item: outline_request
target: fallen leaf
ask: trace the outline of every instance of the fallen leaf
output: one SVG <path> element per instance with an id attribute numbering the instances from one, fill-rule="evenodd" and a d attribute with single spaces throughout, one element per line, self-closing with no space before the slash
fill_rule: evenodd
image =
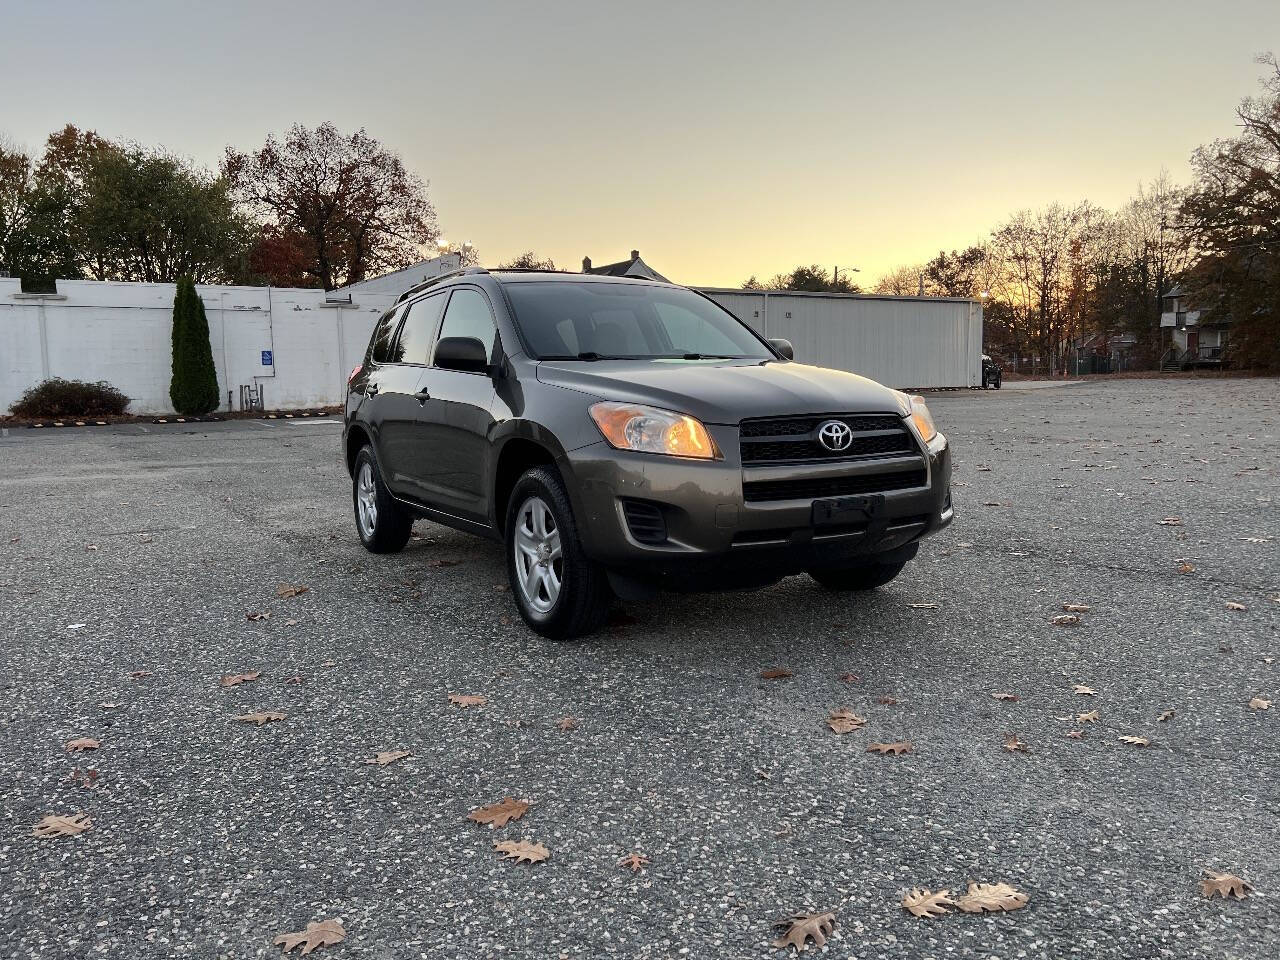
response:
<path id="1" fill-rule="evenodd" d="M 578 720 L 571 716 L 564 716 L 557 722 L 556 727 L 559 731 L 565 732 L 573 730 L 578 727 Z"/>
<path id="2" fill-rule="evenodd" d="M 261 671 L 252 671 L 247 673 L 232 675 L 225 675 L 221 677 L 220 685 L 224 687 L 231 687 L 256 680 L 261 675 Z"/>
<path id="3" fill-rule="evenodd" d="M 897 755 L 913 752 L 913 744 L 909 741 L 904 742 L 884 743 L 871 743 L 866 747 L 867 752 L 874 752 L 882 754 L 890 754 Z"/>
<path id="4" fill-rule="evenodd" d="M 638 853 L 631 853 L 621 859 L 618 865 L 624 868 L 629 868 L 634 873 L 640 872 L 642 868 L 650 863 L 650 859 Z"/>
<path id="5" fill-rule="evenodd" d="M 1075 614 L 1061 614 L 1053 617 L 1051 621 L 1053 625 L 1064 626 L 1070 626 L 1077 625 L 1081 622 L 1081 618 Z"/>
<path id="6" fill-rule="evenodd" d="M 1091 696 L 1096 695 L 1097 692 L 1087 686 L 1079 684 L 1075 684 L 1073 687 L 1073 692 L 1078 695 L 1084 695 Z"/>
<path id="7" fill-rule="evenodd" d="M 764 670 L 760 673 L 760 677 L 764 679 L 777 679 L 790 677 L 794 674 L 786 668 L 778 667 Z"/>
<path id="8" fill-rule="evenodd" d="M 278 598 L 291 598 L 309 592 L 310 587 L 300 584 L 291 584 L 282 582 L 277 585 L 276 594 Z"/>
<path id="9" fill-rule="evenodd" d="M 1030 900 L 1027 895 L 1004 883 L 986 884 L 971 881 L 966 892 L 956 900 L 955 904 L 958 909 L 968 913 L 1005 912 L 1023 908 Z"/>
<path id="10" fill-rule="evenodd" d="M 437 558 L 430 561 L 428 565 L 435 568 L 444 568 L 458 565 L 463 561 L 452 559 Z"/>
<path id="11" fill-rule="evenodd" d="M 841 708 L 830 712 L 826 722 L 833 732 L 840 734 L 846 734 L 862 727 L 866 720 L 847 708 Z"/>
<path id="12" fill-rule="evenodd" d="M 1196 569 L 1194 565 L 1184 562 L 1177 567 L 1177 572 L 1181 574 L 1189 574 L 1195 572 Z"/>
<path id="13" fill-rule="evenodd" d="M 84 548 L 86 552 L 97 552 L 99 548 L 94 544 L 86 544 Z"/>
<path id="14" fill-rule="evenodd" d="M 861 678 L 858 674 L 850 672 L 840 674 L 839 678 L 842 682 L 849 683 L 857 683 L 861 682 Z"/>
<path id="15" fill-rule="evenodd" d="M 1074 730 L 1070 731 L 1066 734 L 1067 738 L 1074 739 L 1083 739 L 1084 735 L 1084 731 L 1080 730 Z"/>
<path id="16" fill-rule="evenodd" d="M 1142 737 L 1131 735 L 1125 735 L 1120 738 L 1121 741 L 1129 745 L 1141 747 L 1145 747 L 1149 745 L 1149 740 Z"/>
<path id="17" fill-rule="evenodd" d="M 375 765 L 384 766 L 412 755 L 410 751 L 388 751 L 376 753 L 374 757 L 366 760 L 362 762 L 367 765 Z"/>
<path id="18" fill-rule="evenodd" d="M 1175 711 L 1171 709 L 1163 711 L 1159 716 L 1157 721 L 1161 722 L 1165 722 L 1175 717 Z"/>
<path id="19" fill-rule="evenodd" d="M 891 695 L 883 695 L 878 698 L 877 702 L 882 705 L 895 705 L 899 703 L 898 699 Z"/>
<path id="20" fill-rule="evenodd" d="M 946 907 L 955 905 L 955 901 L 950 898 L 949 891 L 945 889 L 935 892 L 925 889 L 913 888 L 903 899 L 902 906 L 915 917 L 937 917 L 945 915 L 949 912 Z"/>
<path id="21" fill-rule="evenodd" d="M 246 617 L 249 622 L 257 622 L 269 620 L 272 617 L 270 611 L 266 611 L 254 612 L 246 611 Z"/>
<path id="22" fill-rule="evenodd" d="M 808 949 L 808 939 L 813 940 L 815 946 L 820 948 L 825 944 L 826 938 L 832 935 L 836 921 L 834 912 L 810 914 L 796 913 L 791 918 L 775 925 L 775 929 L 780 935 L 773 943 L 773 947 L 784 949 L 788 946 L 794 947 L 797 953 Z"/>
<path id="23" fill-rule="evenodd" d="M 1242 612 L 1248 609 L 1246 605 L 1236 602 L 1225 602 L 1225 609 L 1229 611 L 1235 611 Z"/>
<path id="24" fill-rule="evenodd" d="M 296 933 L 282 933 L 273 940 L 273 944 L 282 946 L 285 954 L 301 944 L 303 955 L 308 954 L 318 947 L 335 945 L 343 941 L 347 935 L 339 920 L 326 920 L 319 922 L 310 922 L 304 931 Z"/>
<path id="25" fill-rule="evenodd" d="M 495 850 L 499 851 L 504 859 L 510 859 L 518 863 L 524 862 L 532 864 L 547 860 L 550 852 L 546 847 L 540 844 L 521 841 L 499 841 L 494 844 Z"/>
<path id="26" fill-rule="evenodd" d="M 1090 723 L 1097 722 L 1100 718 L 1100 714 L 1098 710 L 1094 710 L 1086 713 L 1081 713 L 1076 716 L 1076 722 L 1081 723 Z"/>
<path id="27" fill-rule="evenodd" d="M 470 812 L 467 818 L 478 823 L 487 824 L 492 828 L 506 826 L 511 820 L 520 819 L 529 808 L 530 804 L 508 796 L 498 803 L 479 808 Z"/>
<path id="28" fill-rule="evenodd" d="M 233 720 L 243 722 L 255 724 L 257 726 L 261 726 L 267 723 L 286 719 L 286 714 L 274 711 L 264 711 L 262 712 L 252 712 L 247 714 L 234 717 Z"/>
<path id="29" fill-rule="evenodd" d="M 998 701 L 1009 702 L 1016 702 L 1020 700 L 1019 696 L 1009 693 L 994 693 L 990 696 Z"/>
<path id="30" fill-rule="evenodd" d="M 65 747 L 68 752 L 80 752 L 88 750 L 97 750 L 100 746 L 100 741 L 96 739 L 87 737 L 70 740 L 66 743 Z"/>
<path id="31" fill-rule="evenodd" d="M 1158 521 L 1158 525 L 1175 526 L 1182 525 L 1182 520 L 1180 517 L 1172 516 Z"/>
<path id="32" fill-rule="evenodd" d="M 1228 873 L 1220 873 L 1206 869 L 1203 871 L 1204 877 L 1200 882 L 1203 895 L 1211 900 L 1215 895 L 1225 899 L 1233 896 L 1237 899 L 1244 899 L 1253 889 L 1251 885 L 1238 876 Z"/>
<path id="33" fill-rule="evenodd" d="M 482 706 L 487 703 L 487 699 L 481 695 L 461 695 L 452 693 L 448 695 L 448 700 L 450 704 L 466 709 L 471 707 Z"/>
<path id="34" fill-rule="evenodd" d="M 1019 740 L 1016 734 L 1010 733 L 1006 735 L 1003 745 L 1004 750 L 1011 752 L 1018 752 L 1029 753 L 1030 751 L 1027 745 L 1023 742 Z"/>
<path id="35" fill-rule="evenodd" d="M 1089 612 L 1091 608 L 1089 605 L 1081 604 L 1063 603 L 1063 610 L 1068 613 L 1080 613 Z"/>
<path id="36" fill-rule="evenodd" d="M 152 676 L 152 672 L 147 670 L 138 670 L 130 672 L 129 677 L 137 679 Z"/>
<path id="37" fill-rule="evenodd" d="M 43 839 L 77 835 L 90 829 L 92 825 L 92 819 L 87 814 L 75 814 L 71 815 L 48 815 L 41 819 L 33 828 L 33 836 Z"/>
<path id="38" fill-rule="evenodd" d="M 1254 697 L 1249 702 L 1249 707 L 1254 710 L 1268 710 L 1272 704 L 1272 701 L 1259 697 Z"/>
<path id="39" fill-rule="evenodd" d="M 283 682 L 288 685 L 294 685 L 303 684 L 305 681 L 301 675 L 295 675 L 285 679 Z"/>

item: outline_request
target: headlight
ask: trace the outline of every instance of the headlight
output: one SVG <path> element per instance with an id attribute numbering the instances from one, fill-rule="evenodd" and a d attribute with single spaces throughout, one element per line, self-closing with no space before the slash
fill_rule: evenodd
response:
<path id="1" fill-rule="evenodd" d="M 923 396 L 913 395 L 909 397 L 910 403 L 910 417 L 924 442 L 929 443 L 938 433 Z"/>
<path id="2" fill-rule="evenodd" d="M 610 445 L 618 449 L 683 457 L 706 459 L 718 459 L 720 454 L 704 425 L 690 416 L 644 405 L 616 402 L 600 402 L 589 407 L 590 415 Z"/>

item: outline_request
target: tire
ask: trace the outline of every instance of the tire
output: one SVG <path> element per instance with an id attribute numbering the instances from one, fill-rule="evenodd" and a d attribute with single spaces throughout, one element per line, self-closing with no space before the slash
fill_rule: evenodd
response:
<path id="1" fill-rule="evenodd" d="M 987 390 L 989 385 L 987 377 L 983 375 L 981 387 L 984 391 Z"/>
<path id="2" fill-rule="evenodd" d="M 887 584 L 897 577 L 906 565 L 906 561 L 890 563 L 880 563 L 871 561 L 860 564 L 837 567 L 811 568 L 808 572 L 811 577 L 826 589 L 840 591 L 865 591 L 874 589 Z"/>
<path id="3" fill-rule="evenodd" d="M 373 553 L 395 553 L 403 549 L 410 537 L 414 517 L 393 498 L 382 479 L 372 446 L 366 445 L 357 454 L 352 475 L 353 506 L 358 534 L 365 548 Z"/>
<path id="4" fill-rule="evenodd" d="M 515 485 L 508 502 L 504 528 L 510 591 L 526 624 L 542 636 L 555 640 L 567 640 L 590 633 L 604 625 L 613 598 L 604 569 L 583 554 L 571 505 L 561 477 L 554 468 L 539 465 L 523 474 Z"/>
<path id="5" fill-rule="evenodd" d="M 1002 378 L 996 380 L 994 385 L 997 390 L 1001 389 L 1002 382 Z"/>

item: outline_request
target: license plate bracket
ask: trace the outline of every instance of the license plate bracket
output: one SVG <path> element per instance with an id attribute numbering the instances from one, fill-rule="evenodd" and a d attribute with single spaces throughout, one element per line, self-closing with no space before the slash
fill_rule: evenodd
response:
<path id="1" fill-rule="evenodd" d="M 869 528 L 884 525 L 886 506 L 885 497 L 881 494 L 872 494 L 815 499 L 812 505 L 812 525 L 816 528 L 836 526 L 851 526 L 864 525 Z"/>

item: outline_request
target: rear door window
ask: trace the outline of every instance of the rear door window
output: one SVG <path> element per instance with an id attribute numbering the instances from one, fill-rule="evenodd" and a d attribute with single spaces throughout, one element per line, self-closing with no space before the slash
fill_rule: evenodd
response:
<path id="1" fill-rule="evenodd" d="M 401 325 L 399 335 L 391 352 L 391 362 L 421 365 L 427 365 L 437 325 L 447 294 L 439 293 L 414 302 L 409 307 L 408 313 Z"/>

